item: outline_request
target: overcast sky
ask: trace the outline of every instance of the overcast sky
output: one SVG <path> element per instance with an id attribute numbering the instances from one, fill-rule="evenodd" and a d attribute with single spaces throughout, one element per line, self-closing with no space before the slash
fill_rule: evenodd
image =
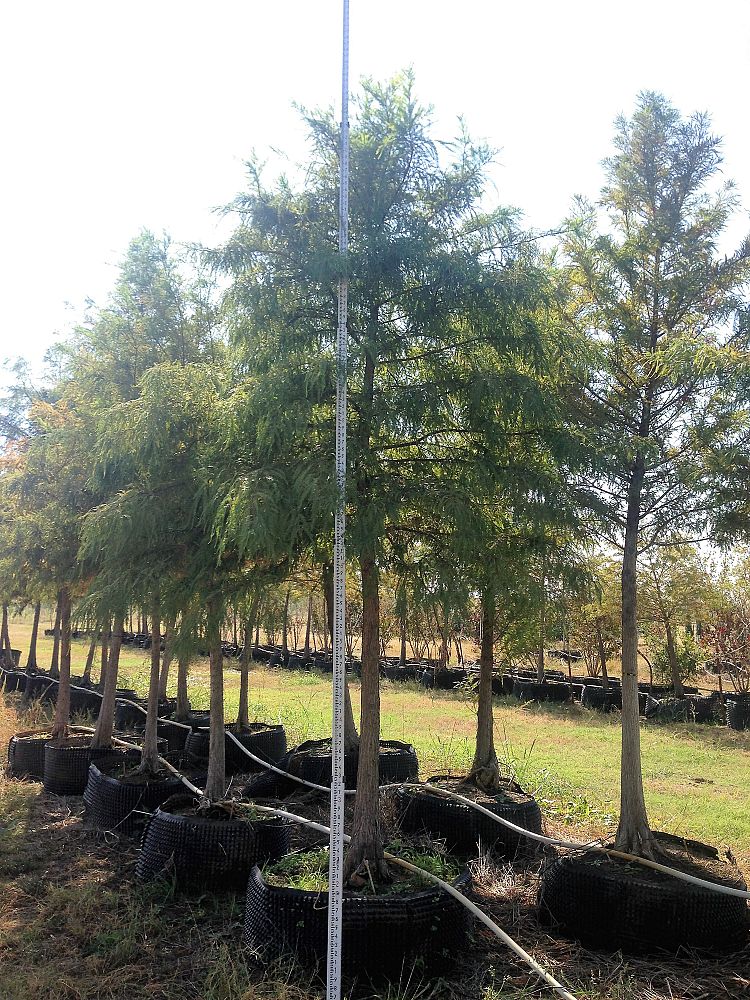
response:
<path id="1" fill-rule="evenodd" d="M 227 203 L 244 185 L 244 162 L 254 149 L 277 168 L 276 149 L 295 161 L 304 160 L 304 134 L 292 103 L 339 106 L 341 0 L 65 0 L 17 0 L 4 4 L 0 16 L 0 85 L 2 89 L 0 192 L 2 310 L 0 357 L 22 354 L 37 364 L 45 349 L 79 317 L 86 297 L 104 303 L 126 244 L 143 227 L 167 232 L 177 241 L 217 242 L 221 235 L 211 208 Z M 750 206 L 750 1 L 734 0 L 513 0 L 351 0 L 351 76 L 384 78 L 412 65 L 420 98 L 435 107 L 435 138 L 451 138 L 462 114 L 472 133 L 500 149 L 493 177 L 499 202 L 520 206 L 530 226 L 553 227 L 565 216 L 574 193 L 596 196 L 602 182 L 601 160 L 611 152 L 612 122 L 618 113 L 631 113 L 639 89 L 661 89 L 684 113 L 707 109 L 724 141 L 725 173 L 737 181 L 744 206 Z M 746 211 L 733 226 L 734 243 L 749 224 Z"/>

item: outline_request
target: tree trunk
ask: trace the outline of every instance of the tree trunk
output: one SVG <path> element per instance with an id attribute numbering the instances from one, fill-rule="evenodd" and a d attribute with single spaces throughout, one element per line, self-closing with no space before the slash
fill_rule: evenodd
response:
<path id="1" fill-rule="evenodd" d="M 259 603 L 258 614 L 256 620 L 254 646 L 256 650 L 259 647 L 260 643 L 260 614 L 261 606 Z"/>
<path id="2" fill-rule="evenodd" d="M 54 678 L 60 678 L 60 672 L 59 666 L 60 646 L 61 614 L 60 593 L 58 595 L 56 609 L 55 621 L 53 631 L 53 648 L 50 666 L 50 676 Z"/>
<path id="3" fill-rule="evenodd" d="M 222 651 L 220 638 L 218 609 L 211 603 L 208 607 L 208 626 L 207 633 L 210 661 L 210 736 L 208 772 L 205 787 L 205 796 L 211 802 L 223 800 L 226 788 L 225 765 L 225 742 Z"/>
<path id="4" fill-rule="evenodd" d="M 178 656 L 177 683 L 177 701 L 175 715 L 176 720 L 185 722 L 190 712 L 190 704 L 188 696 L 188 689 L 187 684 L 190 659 L 189 655 L 183 652 Z"/>
<path id="5" fill-rule="evenodd" d="M 311 592 L 308 597 L 307 619 L 306 624 L 304 647 L 304 658 L 308 659 L 310 655 L 310 645 L 312 620 L 313 598 Z"/>
<path id="6" fill-rule="evenodd" d="M 287 657 L 289 652 L 288 645 L 288 624 L 290 595 L 290 588 L 287 588 L 284 607 L 282 633 L 282 654 Z"/>
<path id="7" fill-rule="evenodd" d="M 114 727 L 114 719 L 116 692 L 118 677 L 120 653 L 124 628 L 124 614 L 115 614 L 114 624 L 111 630 L 108 618 L 102 634 L 102 640 L 103 648 L 108 645 L 108 656 L 103 677 L 104 684 L 102 694 L 102 700 L 94 734 L 91 743 L 91 747 L 103 747 L 110 746 Z"/>
<path id="8" fill-rule="evenodd" d="M 668 656 L 672 681 L 675 697 L 680 699 L 684 697 L 684 688 L 682 680 L 680 676 L 678 661 L 672 628 L 668 619 L 665 619 L 665 625 Z"/>
<path id="9" fill-rule="evenodd" d="M 546 630 L 546 539 L 543 540 L 541 582 L 540 624 L 539 647 L 537 657 L 537 679 L 538 683 L 543 683 L 545 679 L 545 652 Z"/>
<path id="10" fill-rule="evenodd" d="M 159 682 L 159 699 L 164 702 L 167 697 L 167 691 L 169 672 L 174 656 L 175 618 L 174 617 L 167 623 L 165 631 L 165 645 L 163 654 Z"/>
<path id="11" fill-rule="evenodd" d="M 34 610 L 34 615 L 30 640 L 28 656 L 26 666 L 26 670 L 30 672 L 38 669 L 37 658 L 37 649 L 38 633 L 41 611 L 41 602 L 36 602 Z"/>
<path id="12" fill-rule="evenodd" d="M 98 625 L 95 625 L 94 632 L 89 647 L 85 663 L 82 679 L 84 683 L 90 683 L 94 657 L 98 641 Z"/>
<path id="13" fill-rule="evenodd" d="M 55 714 L 51 731 L 51 738 L 58 743 L 67 738 L 70 718 L 70 677 L 71 655 L 71 604 L 69 588 L 65 586 L 60 589 L 58 597 L 60 643 L 59 648 L 59 682 Z"/>
<path id="14" fill-rule="evenodd" d="M 596 625 L 598 652 L 602 677 L 602 688 L 606 693 L 609 689 L 609 681 L 607 667 L 607 661 L 602 632 L 601 622 L 597 620 Z"/>
<path id="15" fill-rule="evenodd" d="M 160 764 L 158 758 L 158 712 L 160 668 L 160 605 L 158 591 L 155 590 L 152 599 L 151 666 L 147 710 L 146 724 L 143 741 L 140 770 L 145 773 L 155 774 L 160 770 Z"/>
<path id="16" fill-rule="evenodd" d="M 638 687 L 637 563 L 641 494 L 644 475 L 644 458 L 640 453 L 636 459 L 629 487 L 621 580 L 622 604 L 622 730 L 620 819 L 616 839 L 617 850 L 654 858 L 656 845 L 648 823 L 642 779 Z"/>
<path id="17" fill-rule="evenodd" d="M 494 726 L 492 696 L 492 683 L 494 650 L 495 597 L 490 588 L 485 588 L 482 597 L 482 634 L 480 654 L 480 673 L 477 712 L 476 750 L 469 776 L 483 790 L 491 794 L 499 789 L 500 781 L 500 771 L 494 743 Z"/>
<path id="18" fill-rule="evenodd" d="M 362 663 L 359 756 L 357 778 L 357 789 L 352 826 L 352 839 L 345 859 L 344 870 L 345 880 L 364 866 L 373 878 L 389 880 L 389 872 L 384 858 L 380 817 L 379 768 L 380 711 L 379 682 L 379 608 L 378 571 L 373 551 L 367 551 L 360 558 L 362 585 Z"/>

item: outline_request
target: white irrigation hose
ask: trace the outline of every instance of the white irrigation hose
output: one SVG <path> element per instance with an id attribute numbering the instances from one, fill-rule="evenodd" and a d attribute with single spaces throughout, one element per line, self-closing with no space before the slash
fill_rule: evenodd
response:
<path id="1" fill-rule="evenodd" d="M 225 734 L 249 757 L 255 762 L 272 771 L 282 776 L 290 778 L 307 787 L 330 794 L 330 786 L 325 786 L 314 783 L 300 777 L 289 772 L 285 771 L 255 755 L 245 746 L 240 742 L 234 734 L 225 729 Z M 356 790 L 347 789 L 344 794 L 351 795 L 356 795 Z"/>

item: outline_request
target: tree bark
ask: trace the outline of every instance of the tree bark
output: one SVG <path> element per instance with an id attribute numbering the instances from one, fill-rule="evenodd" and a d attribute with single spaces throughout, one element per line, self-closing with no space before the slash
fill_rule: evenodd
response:
<path id="1" fill-rule="evenodd" d="M 51 738 L 56 742 L 64 741 L 67 737 L 70 718 L 70 678 L 71 656 L 71 601 L 68 586 L 63 586 L 59 592 L 58 599 L 60 640 L 59 649 L 59 677 L 58 690 L 55 714 L 51 731 Z"/>
<path id="2" fill-rule="evenodd" d="M 387 881 L 390 877 L 384 856 L 380 821 L 379 778 L 380 703 L 379 688 L 379 608 L 378 571 L 373 551 L 365 551 L 360 559 L 362 586 L 362 663 L 359 755 L 355 804 L 351 840 L 344 864 L 344 878 L 348 878 L 362 867 L 366 867 L 372 877 Z"/>
<path id="3" fill-rule="evenodd" d="M 175 619 L 173 616 L 166 626 L 165 631 L 165 646 L 163 654 L 159 682 L 159 700 L 164 701 L 167 697 L 167 691 L 169 672 L 174 655 Z"/>
<path id="4" fill-rule="evenodd" d="M 491 794 L 500 788 L 500 770 L 494 742 L 494 726 L 492 696 L 492 683 L 494 652 L 495 598 L 491 589 L 487 586 L 482 593 L 482 633 L 480 655 L 480 670 L 477 715 L 476 750 L 469 776 L 481 789 Z"/>
<path id="5" fill-rule="evenodd" d="M 60 646 L 61 616 L 60 594 L 58 593 L 56 605 L 56 610 L 55 621 L 53 631 L 53 647 L 50 666 L 50 676 L 54 678 L 60 678 L 60 672 L 59 666 Z"/>
<path id="6" fill-rule="evenodd" d="M 155 590 L 152 599 L 151 666 L 147 710 L 146 724 L 143 741 L 140 770 L 145 773 L 156 774 L 160 768 L 158 757 L 158 713 L 159 701 L 160 657 L 160 604 L 158 591 Z"/>
<path id="7" fill-rule="evenodd" d="M 37 649 L 38 633 L 41 611 L 41 602 L 38 601 L 35 605 L 28 655 L 26 666 L 27 673 L 38 669 L 37 658 Z"/>
<path id="8" fill-rule="evenodd" d="M 82 679 L 84 683 L 89 683 L 91 679 L 91 675 L 95 653 L 98 642 L 98 625 L 95 625 L 94 632 L 89 647 L 85 663 Z"/>
<path id="9" fill-rule="evenodd" d="M 654 858 L 656 851 L 656 844 L 649 826 L 642 780 L 638 691 L 637 563 L 641 497 L 645 467 L 643 455 L 639 453 L 636 458 L 629 486 L 621 581 L 622 603 L 622 730 L 620 819 L 616 837 L 616 848 L 624 852 Z"/>
<path id="10" fill-rule="evenodd" d="M 114 715 L 119 666 L 119 660 L 124 628 L 124 614 L 115 614 L 114 623 L 111 631 L 108 618 L 102 637 L 103 648 L 108 645 L 108 657 L 103 678 L 104 684 L 102 694 L 102 700 L 94 734 L 91 743 L 92 748 L 110 746 L 114 727 Z"/>
<path id="11" fill-rule="evenodd" d="M 226 787 L 225 766 L 225 742 L 222 653 L 219 626 L 220 617 L 216 607 L 212 602 L 208 607 L 208 620 L 207 637 L 209 646 L 210 666 L 210 735 L 208 771 L 205 788 L 205 797 L 212 802 L 224 799 Z"/>

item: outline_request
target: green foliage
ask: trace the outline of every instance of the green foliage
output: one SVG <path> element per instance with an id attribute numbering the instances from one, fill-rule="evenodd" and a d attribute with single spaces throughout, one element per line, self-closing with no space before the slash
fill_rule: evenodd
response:
<path id="1" fill-rule="evenodd" d="M 698 678 L 703 669 L 705 662 L 705 654 L 700 645 L 687 633 L 675 645 L 675 653 L 677 669 L 680 680 L 685 683 Z M 666 643 L 662 643 L 652 649 L 652 660 L 654 675 L 657 683 L 670 685 L 672 681 L 672 670 Z"/>

